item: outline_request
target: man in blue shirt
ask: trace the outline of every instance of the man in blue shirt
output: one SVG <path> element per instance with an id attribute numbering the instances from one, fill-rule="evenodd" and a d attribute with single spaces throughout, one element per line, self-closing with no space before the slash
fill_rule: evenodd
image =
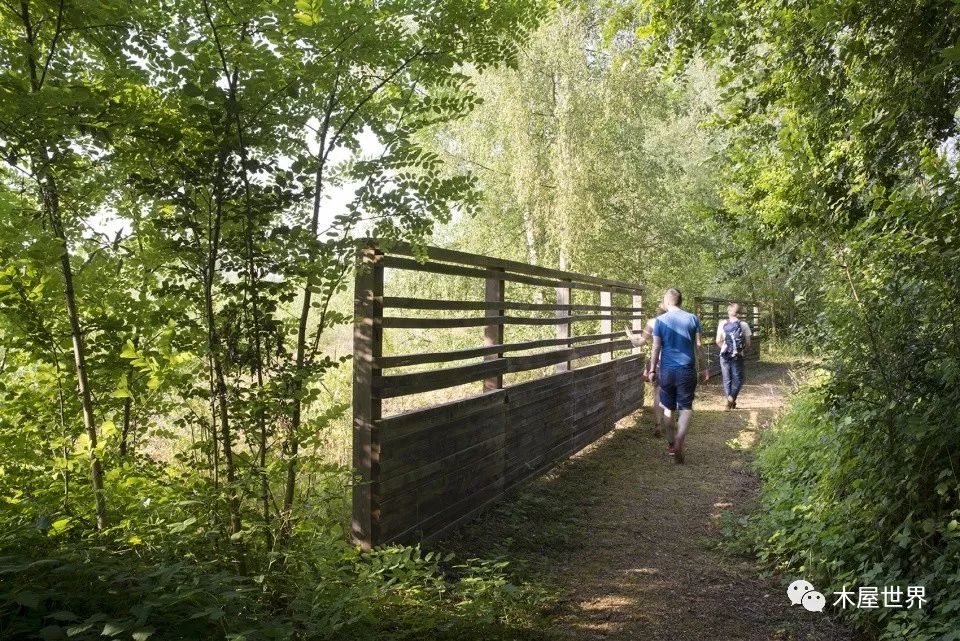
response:
<path id="1" fill-rule="evenodd" d="M 654 323 L 652 359 L 654 375 L 659 379 L 660 393 L 659 403 L 663 407 L 668 443 L 668 453 L 674 456 L 677 463 L 682 463 L 684 459 L 683 445 L 691 417 L 699 363 L 704 383 L 710 378 L 701 341 L 701 326 L 698 317 L 681 309 L 682 295 L 678 289 L 669 289 L 664 295 L 663 304 L 667 311 L 659 316 Z"/>

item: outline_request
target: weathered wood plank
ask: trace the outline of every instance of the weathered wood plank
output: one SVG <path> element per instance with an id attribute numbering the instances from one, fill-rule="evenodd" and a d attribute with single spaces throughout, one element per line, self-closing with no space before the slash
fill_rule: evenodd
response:
<path id="1" fill-rule="evenodd" d="M 387 356 L 381 357 L 377 362 L 382 369 L 432 363 L 465 360 L 502 352 L 526 351 L 527 350 L 553 346 L 598 341 L 617 337 L 623 334 L 617 333 L 597 334 L 578 336 L 570 338 L 537 340 L 506 344 L 488 347 L 441 352 Z"/>
<path id="2" fill-rule="evenodd" d="M 372 248 L 366 248 L 361 254 L 355 278 L 355 304 L 353 382 L 353 467 L 360 479 L 353 490 L 352 537 L 361 547 L 368 549 L 381 538 L 378 524 L 379 506 L 378 470 L 379 462 L 379 445 L 373 425 L 380 417 L 381 405 L 371 392 L 379 372 L 375 367 L 375 361 L 382 353 L 382 330 L 377 322 L 382 313 L 377 300 L 382 295 L 383 281 L 382 255 Z"/>
<path id="3" fill-rule="evenodd" d="M 469 470 L 475 473 L 480 473 L 484 467 L 483 461 L 504 447 L 506 437 L 504 429 L 505 416 L 491 418 L 486 422 L 488 429 L 484 432 L 491 435 L 483 440 L 469 444 L 466 439 L 449 448 L 457 450 L 448 452 L 447 448 L 439 451 L 435 460 L 422 448 L 408 451 L 405 460 L 396 456 L 389 459 L 383 458 L 384 469 L 381 481 L 392 495 L 418 486 L 428 480 L 457 471 Z M 388 501 L 386 495 L 380 503 Z"/>
<path id="4" fill-rule="evenodd" d="M 618 349 L 627 349 L 630 345 L 630 340 L 624 340 L 548 352 L 536 355 L 503 358 L 478 364 L 432 370 L 416 373 L 380 376 L 373 386 L 374 393 L 381 398 L 390 398 L 446 388 L 465 383 L 482 380 L 488 380 L 493 376 L 501 376 L 506 373 L 514 373 L 548 366 L 552 364 L 566 362 Z"/>
<path id="5" fill-rule="evenodd" d="M 378 257 L 379 283 L 357 282 L 366 307 L 357 306 L 356 362 L 360 385 L 355 385 L 368 404 L 363 429 L 354 431 L 358 446 L 366 445 L 367 481 L 354 489 L 355 513 L 365 508 L 370 512 L 356 520 L 357 541 L 368 545 L 420 536 L 433 536 L 469 518 L 512 487 L 546 469 L 595 440 L 643 402 L 642 354 L 615 358 L 615 352 L 633 347 L 614 327 L 617 320 L 627 320 L 634 328 L 642 325 L 642 287 L 630 284 L 467 254 L 432 249 L 425 264 L 399 256 L 400 250 Z M 484 279 L 484 301 L 448 301 L 382 296 L 383 268 L 394 268 Z M 380 354 L 383 329 L 482 328 L 484 346 L 444 352 L 384 356 Z M 483 380 L 486 392 L 455 401 L 382 419 L 379 415 L 381 399 L 448 388 Z M 556 303 L 505 300 L 507 281 L 556 289 Z M 504 344 L 504 327 L 509 325 L 556 326 L 555 338 Z M 382 308 L 482 312 L 480 318 L 434 318 L 382 317 Z M 501 389 L 503 374 L 542 368 L 560 364 L 559 372 Z M 478 357 L 484 361 L 422 372 L 384 375 L 382 369 L 430 363 L 465 361 Z M 571 304 L 571 289 L 600 291 L 599 304 Z M 589 336 L 572 336 L 575 322 L 601 321 L 601 333 Z M 553 312 L 555 318 L 527 318 L 508 314 L 510 310 Z M 629 293 L 634 306 L 614 306 L 612 291 Z M 602 363 L 572 370 L 571 363 L 601 354 Z M 542 348 L 559 348 L 540 354 L 522 353 Z M 370 320 L 369 339 L 365 339 L 365 319 Z"/>
<path id="6" fill-rule="evenodd" d="M 382 317 L 382 324 L 383 328 L 404 329 L 431 329 L 452 328 L 485 327 L 492 325 L 511 325 L 544 326 L 548 325 L 567 326 L 571 323 L 591 321 L 608 321 L 617 320 L 630 321 L 640 318 L 636 316 L 606 315 L 572 315 L 555 318 L 534 318 L 497 315 L 489 317 L 461 318 L 452 318 Z"/>
<path id="7" fill-rule="evenodd" d="M 508 301 L 501 302 L 490 301 L 439 300 L 402 297 L 392 297 L 384 296 L 382 304 L 385 309 L 407 309 L 457 311 L 483 311 L 493 309 L 515 310 L 522 311 L 556 311 L 560 309 L 569 309 L 573 311 L 594 311 L 640 313 L 643 307 L 610 306 L 583 304 L 576 304 L 564 306 L 548 303 L 532 303 Z"/>
<path id="8" fill-rule="evenodd" d="M 529 276 L 509 271 L 500 272 L 493 268 L 484 268 L 466 267 L 461 265 L 429 261 L 421 263 L 416 260 L 394 256 L 385 256 L 384 261 L 384 267 L 404 270 L 483 279 L 500 277 L 507 281 L 543 287 L 552 287 L 565 286 L 581 290 L 600 291 L 607 289 L 621 290 L 620 286 L 592 284 L 584 281 L 558 280 Z M 625 293 L 635 293 L 635 289 L 621 289 Z"/>
<path id="9" fill-rule="evenodd" d="M 632 330 L 634 334 L 636 334 L 643 331 L 645 324 L 643 317 L 632 320 Z M 643 294 L 634 294 L 632 297 L 632 305 L 635 310 L 643 310 Z M 640 354 L 643 350 L 642 346 L 633 348 L 633 354 Z"/>
<path id="10" fill-rule="evenodd" d="M 506 359 L 508 364 L 507 371 L 510 373 L 531 370 L 566 361 L 570 361 L 591 356 L 609 354 L 614 350 L 631 348 L 632 343 L 628 340 L 605 343 L 599 343 L 581 347 L 556 350 L 544 353 L 526 356 L 509 357 Z"/>
<path id="11" fill-rule="evenodd" d="M 570 279 L 602 286 L 622 288 L 627 291 L 642 293 L 643 288 L 636 284 L 610 279 L 605 279 L 589 275 L 536 266 L 524 263 L 452 250 L 426 246 L 425 251 L 430 258 L 442 261 L 459 263 L 484 268 L 498 268 L 517 273 L 560 279 Z M 412 256 L 416 255 L 411 246 L 403 243 L 395 243 L 390 248 L 390 253 Z"/>
<path id="12" fill-rule="evenodd" d="M 379 398 L 384 399 L 442 389 L 477 381 L 506 373 L 506 361 L 502 359 L 477 364 L 409 374 L 382 376 L 373 381 L 372 393 Z"/>
<path id="13" fill-rule="evenodd" d="M 479 394 L 470 397 L 432 406 L 428 408 L 412 410 L 375 421 L 375 425 L 382 433 L 394 436 L 412 432 L 461 419 L 466 417 L 502 406 L 506 401 L 506 392 L 502 390 Z"/>
<path id="14" fill-rule="evenodd" d="M 502 320 L 505 314 L 505 307 L 486 309 L 485 317 L 491 322 L 484 329 L 484 347 L 491 347 L 504 344 L 504 324 Z M 485 302 L 502 305 L 505 298 L 505 281 L 501 279 L 487 279 L 485 286 Z M 487 391 L 503 388 L 503 374 L 501 373 L 483 380 L 483 389 Z M 485 360 L 491 360 L 504 357 L 502 351 L 484 356 Z"/>
<path id="15" fill-rule="evenodd" d="M 612 333 L 613 329 L 613 315 L 601 319 L 600 324 L 600 333 Z M 609 291 L 600 291 L 600 304 L 607 306 L 612 305 L 612 293 Z M 605 351 L 600 354 L 601 358 L 601 362 L 606 362 L 610 361 L 612 357 L 612 352 Z M 641 316 L 635 316 L 631 315 L 630 320 L 639 320 Z M 632 343 L 628 342 L 628 347 L 632 348 Z"/>
<path id="16" fill-rule="evenodd" d="M 569 341 L 573 334 L 571 321 L 570 320 L 572 313 L 569 307 L 571 300 L 571 289 L 568 282 L 562 282 L 555 287 L 556 295 L 556 303 L 560 307 L 556 313 L 556 318 L 559 322 L 556 326 L 556 336 L 558 340 L 567 339 L 566 345 L 569 346 L 573 345 Z M 571 364 L 568 359 L 567 361 L 556 364 L 556 371 L 561 372 L 566 371 L 571 369 Z"/>

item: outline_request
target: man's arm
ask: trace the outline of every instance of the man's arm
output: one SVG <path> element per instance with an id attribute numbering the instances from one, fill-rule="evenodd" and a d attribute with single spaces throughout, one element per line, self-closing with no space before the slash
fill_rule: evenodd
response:
<path id="1" fill-rule="evenodd" d="M 653 346 L 650 358 L 649 369 L 655 377 L 658 373 L 659 361 L 662 348 L 662 340 L 659 336 L 653 335 Z"/>
<path id="2" fill-rule="evenodd" d="M 743 331 L 745 344 L 745 348 L 749 349 L 751 345 L 752 331 L 749 325 L 745 322 L 741 320 Z"/>
<path id="3" fill-rule="evenodd" d="M 697 362 L 697 367 L 702 370 L 702 375 L 705 383 L 709 378 L 710 374 L 704 349 L 701 343 L 701 335 L 698 331 L 695 336 L 695 347 Z"/>
<path id="4" fill-rule="evenodd" d="M 625 333 L 632 343 L 634 347 L 640 347 L 653 337 L 654 319 L 650 319 L 646 324 L 644 328 L 641 332 L 635 332 L 628 328 L 625 329 Z"/>
<path id="5" fill-rule="evenodd" d="M 715 343 L 718 347 L 722 349 L 724 347 L 723 324 L 722 320 L 718 326 L 716 338 Z"/>

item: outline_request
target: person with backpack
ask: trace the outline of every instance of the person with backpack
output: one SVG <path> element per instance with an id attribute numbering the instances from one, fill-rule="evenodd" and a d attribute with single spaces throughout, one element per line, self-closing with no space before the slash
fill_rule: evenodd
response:
<path id="1" fill-rule="evenodd" d="M 741 306 L 736 303 L 730 303 L 727 308 L 728 316 L 726 320 L 719 323 L 716 336 L 716 344 L 720 349 L 720 361 L 724 392 L 727 402 L 727 409 L 735 409 L 738 396 L 743 383 L 744 373 L 744 357 L 746 350 L 750 348 L 752 332 L 748 324 L 740 319 Z"/>

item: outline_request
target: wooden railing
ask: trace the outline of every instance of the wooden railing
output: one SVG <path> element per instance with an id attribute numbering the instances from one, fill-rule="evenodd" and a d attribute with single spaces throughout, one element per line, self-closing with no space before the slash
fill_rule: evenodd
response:
<path id="1" fill-rule="evenodd" d="M 715 343 L 718 324 L 727 320 L 727 306 L 731 303 L 738 303 L 741 307 L 740 319 L 746 321 L 750 326 L 752 333 L 751 346 L 745 353 L 745 359 L 750 360 L 759 360 L 763 335 L 763 328 L 760 305 L 754 302 L 735 299 L 704 297 L 697 297 L 695 301 L 695 312 L 700 318 L 703 329 L 703 340 L 709 369 L 713 375 L 720 374 L 720 350 Z"/>
<path id="2" fill-rule="evenodd" d="M 363 247 L 355 285 L 354 377 L 354 466 L 360 478 L 353 491 L 353 537 L 363 547 L 436 536 L 465 521 L 517 484 L 544 471 L 613 428 L 616 421 L 643 406 L 643 357 L 622 332 L 628 325 L 638 331 L 642 328 L 642 286 L 444 249 L 426 248 L 427 259 L 421 261 L 410 247 L 395 245 L 385 252 L 372 243 Z M 478 328 L 474 346 L 447 350 L 384 355 L 384 331 Z M 391 277 L 390 271 L 462 277 L 473 285 L 477 300 L 457 300 L 385 295 L 385 283 L 405 282 Z M 462 398 L 433 400 L 427 406 L 384 416 L 385 401 L 475 383 L 478 388 Z M 505 342 L 505 327 L 554 327 L 553 336 Z M 392 373 L 400 367 L 458 363 L 423 371 Z M 588 322 L 594 329 L 580 336 L 574 329 Z M 555 302 L 543 302 L 544 287 L 555 294 Z M 505 382 L 505 377 L 523 372 L 527 379 Z M 574 295 L 598 300 L 574 302 Z M 526 291 L 513 292 L 515 284 L 526 286 Z M 521 315 L 548 312 L 548 317 Z M 530 297 L 530 285 L 541 293 Z"/>

